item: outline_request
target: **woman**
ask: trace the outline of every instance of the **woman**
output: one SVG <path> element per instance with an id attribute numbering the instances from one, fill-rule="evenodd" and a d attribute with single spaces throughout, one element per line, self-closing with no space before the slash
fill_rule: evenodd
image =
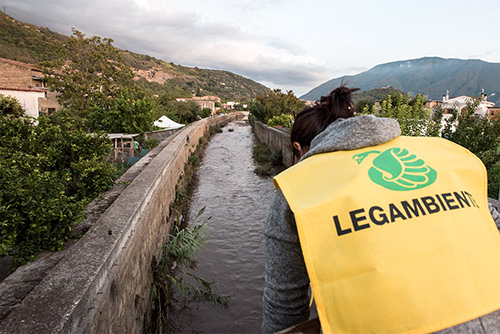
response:
<path id="1" fill-rule="evenodd" d="M 308 320 L 310 298 L 308 292 L 310 282 L 299 238 L 295 214 L 290 208 L 289 201 L 296 199 L 292 196 L 285 198 L 284 192 L 279 188 L 270 208 L 264 231 L 266 238 L 266 286 L 263 299 L 264 317 L 262 328 L 262 333 L 272 333 Z M 316 161 L 332 154 L 319 155 L 326 152 L 354 151 L 370 147 L 381 147 L 394 140 L 399 140 L 401 132 L 397 121 L 385 118 L 378 118 L 366 115 L 355 117 L 350 94 L 357 90 L 341 86 L 320 100 L 319 104 L 300 113 L 297 117 L 291 132 L 291 140 L 294 152 L 301 160 L 294 170 L 301 170 L 305 160 L 313 156 Z M 476 319 L 443 331 L 447 333 L 469 333 L 473 329 L 480 333 L 488 333 L 490 329 L 500 325 L 500 311 L 482 317 L 487 320 L 487 325 Z M 371 226 L 367 224 L 368 218 L 353 210 L 350 215 L 354 223 L 354 228 L 342 227 L 343 221 L 333 216 L 339 239 L 341 234 L 361 235 L 369 230 L 360 231 Z M 468 311 L 469 318 L 460 318 L 455 324 L 477 317 L 470 314 L 484 315 L 500 307 L 489 305 L 488 311 Z M 308 174 L 301 173 L 304 182 L 294 179 L 300 184 L 298 193 L 308 190 Z M 376 150 L 365 150 L 358 163 L 368 155 L 382 154 Z M 332 316 L 319 313 L 324 332 L 326 319 Z M 496 252 L 500 243 L 496 237 L 491 248 Z M 281 183 L 284 177 L 278 176 L 275 181 L 281 188 L 286 182 Z M 429 172 L 424 178 L 428 184 L 434 176 Z M 447 326 L 432 325 L 433 331 Z M 394 222 L 404 221 L 394 214 Z M 341 179 L 342 175 L 334 176 L 330 180 Z M 321 295 L 314 291 L 316 302 Z M 385 226 L 405 226 L 397 223 Z M 491 233 L 491 226 L 487 226 L 487 233 Z M 410 305 L 400 305 L 403 310 Z M 500 268 L 495 268 L 493 273 L 497 273 Z M 341 211 L 345 208 L 334 208 Z M 428 213 L 427 217 L 435 216 Z M 493 293 L 498 293 L 497 287 Z M 345 300 L 350 301 L 349 295 Z M 438 196 L 436 202 L 442 198 Z M 484 216 L 484 209 L 480 214 Z M 448 208 L 443 206 L 442 211 Z"/>

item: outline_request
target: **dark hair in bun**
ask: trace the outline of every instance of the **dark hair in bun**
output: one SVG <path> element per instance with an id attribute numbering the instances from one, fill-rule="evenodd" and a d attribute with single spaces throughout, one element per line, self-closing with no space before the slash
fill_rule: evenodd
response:
<path id="1" fill-rule="evenodd" d="M 352 93 L 360 89 L 358 88 L 350 88 L 343 85 L 333 90 L 330 94 L 321 97 L 319 101 L 312 107 L 306 108 L 297 115 L 293 126 L 292 126 L 290 139 L 292 143 L 292 148 L 294 142 L 298 142 L 303 147 L 309 147 L 313 138 L 328 127 L 331 123 L 340 118 L 346 118 L 353 117 L 355 112 L 355 108 L 352 102 Z M 294 150 L 294 154 L 298 156 L 298 151 Z"/>

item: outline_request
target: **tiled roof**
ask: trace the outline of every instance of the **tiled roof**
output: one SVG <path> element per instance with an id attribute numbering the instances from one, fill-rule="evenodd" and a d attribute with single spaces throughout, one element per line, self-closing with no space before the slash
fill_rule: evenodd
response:
<path id="1" fill-rule="evenodd" d="M 47 90 L 45 89 L 27 88 L 22 88 L 4 87 L 0 86 L 0 90 L 4 90 L 19 91 L 23 91 L 40 92 L 47 92 Z"/>

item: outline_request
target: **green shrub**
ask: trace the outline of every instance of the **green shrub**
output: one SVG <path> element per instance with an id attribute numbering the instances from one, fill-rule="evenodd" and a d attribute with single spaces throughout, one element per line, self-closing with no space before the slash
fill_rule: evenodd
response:
<path id="1" fill-rule="evenodd" d="M 291 128 L 294 122 L 294 118 L 292 115 L 286 114 L 282 114 L 278 116 L 273 116 L 272 118 L 268 120 L 267 125 L 272 126 L 281 126 L 287 128 Z"/>
<path id="2" fill-rule="evenodd" d="M 83 220 L 83 210 L 86 204 L 106 190 L 113 186 L 118 171 L 102 157 L 109 152 L 111 143 L 104 135 L 90 134 L 83 130 L 79 121 L 62 113 L 52 116 L 40 116 L 35 127 L 33 119 L 19 117 L 18 113 L 7 112 L 0 111 L 0 190 L 0 256 L 14 255 L 13 267 L 16 267 L 34 258 L 42 250 L 59 250 L 70 235 L 72 225 Z M 1 103 L 5 99 L 0 95 L 0 106 L 8 105 L 11 109 L 11 103 Z"/>
<path id="3" fill-rule="evenodd" d="M 254 173 L 255 173 L 260 176 L 270 176 L 272 173 L 272 169 L 270 164 L 268 162 L 267 164 L 263 164 L 259 166 L 258 166 L 254 169 Z"/>
<path id="4" fill-rule="evenodd" d="M 220 126 L 210 126 L 209 132 L 211 136 L 212 135 L 213 135 L 217 133 L 222 133 L 223 131 Z"/>
<path id="5" fill-rule="evenodd" d="M 142 146 L 145 149 L 151 150 L 152 149 L 159 145 L 159 140 L 156 138 L 150 138 L 146 140 L 145 140 Z"/>

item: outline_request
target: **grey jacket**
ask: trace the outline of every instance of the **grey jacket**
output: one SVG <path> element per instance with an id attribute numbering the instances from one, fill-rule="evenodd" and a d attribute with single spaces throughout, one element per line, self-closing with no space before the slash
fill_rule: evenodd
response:
<path id="1" fill-rule="evenodd" d="M 280 190 L 278 190 L 270 206 L 264 230 L 266 245 L 266 284 L 263 297 L 263 316 L 262 333 L 272 333 L 284 329 L 305 321 L 309 318 L 309 281 L 301 250 L 293 213 Z M 340 119 L 331 124 L 327 129 L 315 137 L 311 143 L 309 150 L 300 160 L 316 154 L 342 150 L 352 150 L 382 144 L 400 136 L 401 132 L 398 122 L 392 119 L 364 115 L 347 119 Z M 439 332 L 440 334 L 463 333 L 500 333 L 500 310 L 491 314 Z"/>

